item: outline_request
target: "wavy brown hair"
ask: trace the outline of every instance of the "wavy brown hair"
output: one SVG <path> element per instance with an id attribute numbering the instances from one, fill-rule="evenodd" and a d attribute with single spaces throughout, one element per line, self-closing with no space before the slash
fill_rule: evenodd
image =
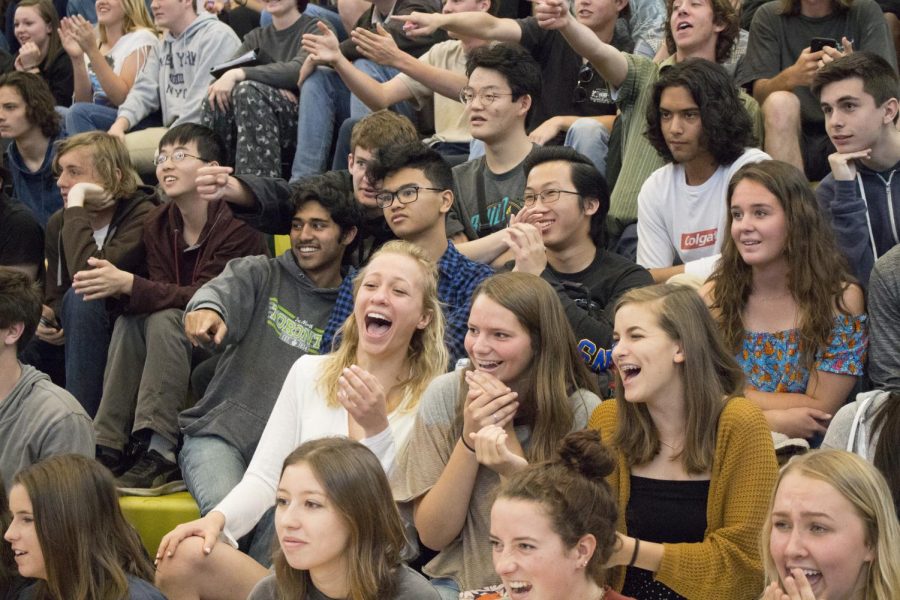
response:
<path id="1" fill-rule="evenodd" d="M 736 186 L 742 181 L 749 180 L 760 184 L 776 197 L 784 210 L 787 227 L 787 239 L 784 251 L 788 264 L 788 288 L 798 306 L 801 364 L 812 369 L 817 353 L 827 348 L 834 324 L 835 306 L 841 314 L 850 315 L 843 301 L 844 290 L 853 279 L 848 270 L 845 259 L 838 249 L 830 225 L 826 222 L 805 176 L 793 166 L 780 161 L 770 160 L 743 166 L 733 175 L 728 190 L 729 205 Z M 743 312 L 753 287 L 752 268 L 743 261 L 733 237 L 729 234 L 724 241 L 721 259 L 709 279 L 713 284 L 710 307 L 717 316 L 726 345 L 735 353 L 740 351 L 745 333 Z M 733 220 L 730 210 L 725 231 L 730 232 Z"/>
<path id="2" fill-rule="evenodd" d="M 616 498 L 605 479 L 614 469 L 615 459 L 609 450 L 602 444 L 599 431 L 584 430 L 567 434 L 559 443 L 556 456 L 546 461 L 531 465 L 513 475 L 501 485 L 497 492 L 497 498 L 525 500 L 539 504 L 551 522 L 554 532 L 561 537 L 565 548 L 571 549 L 587 534 L 593 535 L 597 543 L 596 549 L 588 561 L 585 571 L 588 578 L 600 585 L 605 584 L 606 564 L 612 554 L 617 540 L 616 529 L 618 510 Z"/>
<path id="3" fill-rule="evenodd" d="M 678 456 L 688 473 L 699 474 L 708 472 L 713 464 L 719 418 L 729 399 L 741 395 L 744 383 L 744 375 L 735 359 L 722 342 L 714 321 L 703 301 L 694 289 L 684 286 L 662 284 L 629 290 L 617 302 L 615 310 L 631 304 L 646 305 L 656 314 L 658 325 L 670 339 L 680 344 L 684 355 L 684 362 L 677 365 L 682 383 L 686 417 L 684 446 Z M 629 402 L 625 399 L 621 374 L 616 371 L 616 400 L 618 408 L 618 427 L 612 443 L 622 451 L 629 466 L 647 464 L 658 454 L 661 448 L 658 432 L 646 404 Z"/>
<path id="4" fill-rule="evenodd" d="M 723 63 L 730 58 L 736 44 L 740 31 L 740 17 L 730 0 L 707 0 L 711 6 L 713 14 L 713 22 L 717 25 L 723 25 L 724 29 L 718 33 L 715 52 L 716 63 Z M 671 19 L 673 12 L 674 0 L 666 0 L 665 42 L 670 55 L 675 55 L 677 49 L 671 27 Z"/>
<path id="5" fill-rule="evenodd" d="M 105 600 L 128 597 L 129 585 L 126 576 L 131 575 L 152 583 L 154 572 L 135 529 L 127 522 L 120 508 L 115 483 L 110 472 L 94 460 L 80 455 L 69 454 L 50 457 L 19 472 L 12 483 L 23 486 L 32 504 L 37 536 L 44 559 L 48 579 L 38 581 L 34 589 L 33 600 Z"/>
<path id="6" fill-rule="evenodd" d="M 11 586 L 13 579 L 17 572 L 17 566 L 14 559 L 14 554 L 10 544 L 4 542 L 0 542 L 0 590 L 7 590 Z M 0 483 L 0 532 L 6 532 L 11 522 L 11 516 L 4 486 Z M 0 477 L 0 482 L 2 482 L 2 477 Z"/>
<path id="7" fill-rule="evenodd" d="M 415 409 L 422 394 L 432 379 L 445 372 L 450 359 L 444 341 L 444 319 L 437 293 L 438 268 L 417 245 L 401 240 L 393 240 L 383 245 L 370 259 L 370 264 L 376 257 L 392 254 L 407 256 L 416 262 L 420 269 L 423 280 L 423 310 L 432 317 L 424 329 L 415 331 L 410 341 L 407 356 L 409 376 L 397 385 L 407 389 L 397 410 L 407 412 Z M 318 388 L 331 406 L 340 406 L 337 399 L 338 381 L 344 369 L 354 365 L 359 344 L 358 326 L 355 313 L 351 313 L 335 335 L 342 338 L 340 347 L 330 355 L 322 367 Z M 364 266 L 353 280 L 353 296 L 354 302 L 368 269 Z"/>
<path id="8" fill-rule="evenodd" d="M 495 274 L 481 282 L 473 294 L 473 304 L 479 296 L 484 295 L 512 313 L 531 337 L 532 362 L 527 368 L 519 392 L 521 422 L 532 427 L 531 443 L 526 456 L 529 462 L 548 460 L 554 456 L 559 441 L 572 430 L 574 413 L 571 405 L 566 399 L 578 390 L 587 390 L 597 394 L 597 386 L 578 352 L 576 340 L 557 293 L 547 282 L 535 275 L 517 272 Z M 462 412 L 468 387 L 461 372 L 460 398 L 456 427 L 460 433 L 463 427 Z"/>
<path id="9" fill-rule="evenodd" d="M 62 45 L 59 34 L 59 25 L 60 17 L 52 1 L 50 0 L 21 0 L 16 7 L 16 9 L 24 7 L 33 7 L 45 23 L 51 27 L 51 31 L 49 35 L 47 53 L 41 64 L 41 70 L 46 71 L 58 56 L 64 51 Z"/>
<path id="10" fill-rule="evenodd" d="M 105 132 L 93 131 L 75 135 L 58 141 L 51 167 L 58 178 L 61 172 L 59 160 L 62 156 L 79 148 L 86 148 L 90 150 L 92 168 L 97 178 L 95 182 L 117 200 L 129 197 L 135 192 L 140 179 L 132 164 L 130 157 L 124 143 L 120 139 Z"/>
<path id="11" fill-rule="evenodd" d="M 396 570 L 402 566 L 401 555 L 406 542 L 403 525 L 386 476 L 378 459 L 368 448 L 353 440 L 337 437 L 325 437 L 304 443 L 290 454 L 284 461 L 282 473 L 290 466 L 305 462 L 322 486 L 329 501 L 341 516 L 349 532 L 349 539 L 345 554 L 350 569 L 347 575 L 349 593 L 346 600 L 377 600 L 394 597 Z M 273 561 L 280 597 L 287 600 L 306 598 L 312 584 L 308 571 L 294 569 L 287 561 L 279 545 L 274 552 Z"/>

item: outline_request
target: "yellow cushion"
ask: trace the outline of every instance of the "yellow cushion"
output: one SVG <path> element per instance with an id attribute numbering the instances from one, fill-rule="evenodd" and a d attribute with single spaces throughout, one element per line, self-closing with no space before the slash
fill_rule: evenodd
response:
<path id="1" fill-rule="evenodd" d="M 120 505 L 126 518 L 138 531 L 144 545 L 151 557 L 155 555 L 162 537 L 179 524 L 199 518 L 199 508 L 189 492 L 179 492 L 174 494 L 155 497 L 148 497 L 126 496 L 120 498 Z"/>
<path id="2" fill-rule="evenodd" d="M 290 242 L 290 237 L 287 235 L 274 235 L 274 246 L 275 250 L 274 255 L 279 256 L 291 247 Z"/>

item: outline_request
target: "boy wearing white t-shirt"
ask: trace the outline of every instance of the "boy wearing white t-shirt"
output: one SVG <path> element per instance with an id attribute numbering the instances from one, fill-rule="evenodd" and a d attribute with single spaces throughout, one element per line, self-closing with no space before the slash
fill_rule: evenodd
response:
<path id="1" fill-rule="evenodd" d="M 675 275 L 687 272 L 704 278 L 713 265 L 725 234 L 728 184 L 733 173 L 745 164 L 771 158 L 753 145 L 757 144 L 752 132 L 752 122 L 739 97 L 739 92 L 724 69 L 720 65 L 701 59 L 688 59 L 662 71 L 653 91 L 653 101 L 647 116 L 647 137 L 658 153 L 670 163 L 655 171 L 644 183 L 638 197 L 638 234 L 637 263 L 649 269 L 656 282 L 663 282 Z"/>

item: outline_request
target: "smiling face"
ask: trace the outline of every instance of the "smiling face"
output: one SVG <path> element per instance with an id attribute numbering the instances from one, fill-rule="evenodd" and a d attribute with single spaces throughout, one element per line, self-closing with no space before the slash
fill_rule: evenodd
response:
<path id="1" fill-rule="evenodd" d="M 585 569 L 579 566 L 590 558 L 580 553 L 578 546 L 567 550 L 560 535 L 553 530 L 551 521 L 540 504 L 533 501 L 500 497 L 496 500 L 491 511 L 490 536 L 494 569 L 501 578 L 511 600 L 553 600 L 578 597 L 576 590 L 583 588 L 586 578 Z"/>
<path id="2" fill-rule="evenodd" d="M 9 495 L 9 508 L 13 518 L 11 523 L 4 535 L 4 539 L 11 545 L 20 574 L 24 577 L 47 579 L 46 568 L 42 550 L 37 535 L 31 500 L 25 488 L 19 484 L 15 484 L 11 489 Z"/>
<path id="3" fill-rule="evenodd" d="M 706 147 L 702 119 L 699 108 L 690 91 L 682 86 L 672 86 L 664 89 L 660 97 L 659 108 L 659 120 L 662 134 L 675 162 L 686 166 L 695 162 L 709 162 L 714 160 Z"/>
<path id="4" fill-rule="evenodd" d="M 546 204 L 542 198 L 534 203 L 542 211 L 543 216 L 537 224 L 541 230 L 543 242 L 546 248 L 553 251 L 560 251 L 589 239 L 591 217 L 599 208 L 599 200 L 592 198 L 586 198 L 584 208 L 581 207 L 581 196 L 563 192 L 555 202 Z M 564 161 L 549 161 L 536 166 L 529 172 L 525 192 L 539 193 L 553 189 L 573 192 L 577 191 L 572 181 L 571 172 L 571 163 Z"/>
<path id="5" fill-rule="evenodd" d="M 651 404 L 671 395 L 674 385 L 681 385 L 681 372 L 678 365 L 684 362 L 684 355 L 680 344 L 671 338 L 660 326 L 656 307 L 651 303 L 629 303 L 619 308 L 615 315 L 613 359 L 621 377 L 625 399 L 629 402 L 641 402 Z"/>
<path id="6" fill-rule="evenodd" d="M 159 148 L 159 155 L 165 155 L 169 158 L 156 166 L 156 175 L 162 189 L 170 199 L 175 200 L 195 193 L 197 172 L 202 166 L 218 164 L 214 162 L 206 162 L 195 157 L 201 157 L 195 140 L 175 145 L 166 145 Z M 175 161 L 173 157 L 174 152 L 183 152 L 187 155 L 180 161 Z"/>
<path id="7" fill-rule="evenodd" d="M 530 106 L 530 98 L 525 95 L 513 101 L 509 84 L 502 74 L 495 70 L 476 67 L 469 78 L 468 85 L 475 93 L 475 97 L 466 106 L 472 136 L 489 144 L 501 141 L 518 128 L 523 128 L 526 115 Z M 480 98 L 481 93 L 498 94 L 491 103 L 487 103 Z"/>
<path id="8" fill-rule="evenodd" d="M 14 17 L 14 35 L 21 45 L 30 42 L 35 43 L 42 51 L 46 51 L 52 29 L 51 25 L 44 20 L 35 6 L 21 6 L 16 9 Z"/>
<path id="9" fill-rule="evenodd" d="M 674 0 L 672 7 L 672 12 L 669 23 L 676 46 L 678 52 L 686 57 L 691 56 L 705 55 L 712 51 L 714 57 L 717 34 L 725 29 L 724 25 L 716 24 L 712 5 L 709 0 Z"/>
<path id="10" fill-rule="evenodd" d="M 151 5 L 151 10 L 156 26 L 161 29 L 168 29 L 173 36 L 179 36 L 194 19 L 197 15 L 194 11 L 192 0 L 152 0 Z"/>
<path id="11" fill-rule="evenodd" d="M 334 281 L 321 281 L 319 276 L 338 275 L 344 251 L 353 238 L 354 232 L 349 231 L 342 235 L 340 228 L 333 220 L 328 210 L 317 201 L 311 200 L 304 203 L 292 218 L 290 237 L 292 252 L 299 266 L 318 286 L 322 287 Z"/>
<path id="12" fill-rule="evenodd" d="M 115 24 L 124 22 L 125 16 L 125 10 L 121 0 L 97 0 L 95 3 L 95 8 L 97 15 L 98 23 L 108 27 Z"/>
<path id="13" fill-rule="evenodd" d="M 94 171 L 93 154 L 89 147 L 78 147 L 58 157 L 60 172 L 56 182 L 59 188 L 65 205 L 67 205 L 68 193 L 75 184 L 83 182 L 102 184 L 98 179 Z"/>
<path id="14" fill-rule="evenodd" d="M 313 580 L 324 580 L 330 576 L 346 577 L 348 560 L 346 555 L 349 543 L 350 531 L 345 519 L 333 504 L 323 487 L 307 463 L 299 462 L 285 468 L 276 493 L 275 529 L 280 545 L 288 564 L 295 569 L 309 571 Z"/>
<path id="15" fill-rule="evenodd" d="M 425 328 L 431 318 L 424 308 L 424 275 L 421 267 L 412 257 L 390 251 L 374 257 L 360 275 L 362 279 L 354 303 L 354 311 L 359 337 L 359 350 L 373 356 L 407 352 L 412 338 L 416 330 Z"/>
<path id="16" fill-rule="evenodd" d="M 788 231 L 786 215 L 780 201 L 764 185 L 749 179 L 743 179 L 736 185 L 730 201 L 731 220 L 731 236 L 744 262 L 751 266 L 764 266 L 776 261 L 787 261 L 785 253 L 787 242 Z"/>
<path id="17" fill-rule="evenodd" d="M 879 107 L 876 103 L 874 97 L 863 89 L 863 81 L 859 78 L 850 78 L 825 85 L 820 92 L 820 103 L 824 114 L 827 133 L 838 152 L 845 153 L 855 152 L 872 148 L 893 126 L 893 119 L 897 112 L 897 103 L 889 101 Z"/>
<path id="18" fill-rule="evenodd" d="M 0 137 L 15 139 L 20 137 L 31 131 L 34 127 L 29 121 L 27 117 L 25 103 L 17 88 L 10 86 L 4 86 L 0 88 Z"/>
<path id="19" fill-rule="evenodd" d="M 452 204 L 452 192 L 448 190 L 438 191 L 425 188 L 436 188 L 435 184 L 429 180 L 421 169 L 403 168 L 386 176 L 380 189 L 396 192 L 412 187 L 419 187 L 417 200 L 408 204 L 402 204 L 397 197 L 394 197 L 392 204 L 382 209 L 385 220 L 397 238 L 413 241 L 421 236 L 430 232 L 441 226 Z"/>
<path id="20" fill-rule="evenodd" d="M 792 471 L 782 478 L 774 499 L 771 520 L 772 527 L 769 542 L 770 553 L 782 581 L 792 573 L 792 569 L 801 569 L 810 584 L 817 600 L 847 600 L 861 598 L 868 562 L 874 560 L 874 552 L 867 543 L 864 522 L 850 502 L 830 484 Z"/>
<path id="21" fill-rule="evenodd" d="M 297 5 L 295 0 L 266 0 L 265 5 L 266 10 L 271 14 L 279 17 L 287 15 L 297 10 Z"/>
<path id="22" fill-rule="evenodd" d="M 515 314 L 484 294 L 479 294 L 472 303 L 468 323 L 468 329 L 464 342 L 465 348 L 475 369 L 491 374 L 504 383 L 511 386 L 522 377 L 533 361 L 532 338 Z"/>

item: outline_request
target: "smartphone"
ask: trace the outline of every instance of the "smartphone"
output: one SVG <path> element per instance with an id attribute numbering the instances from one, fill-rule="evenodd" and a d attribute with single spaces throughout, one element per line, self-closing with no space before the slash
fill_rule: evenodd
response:
<path id="1" fill-rule="evenodd" d="M 59 325 L 55 322 L 48 319 L 42 316 L 40 319 L 40 324 L 50 329 L 59 330 Z"/>
<path id="2" fill-rule="evenodd" d="M 838 47 L 837 41 L 831 38 L 820 38 L 816 37 L 811 39 L 810 46 L 810 51 L 814 53 L 822 50 L 826 47 L 831 47 L 837 49 Z"/>

